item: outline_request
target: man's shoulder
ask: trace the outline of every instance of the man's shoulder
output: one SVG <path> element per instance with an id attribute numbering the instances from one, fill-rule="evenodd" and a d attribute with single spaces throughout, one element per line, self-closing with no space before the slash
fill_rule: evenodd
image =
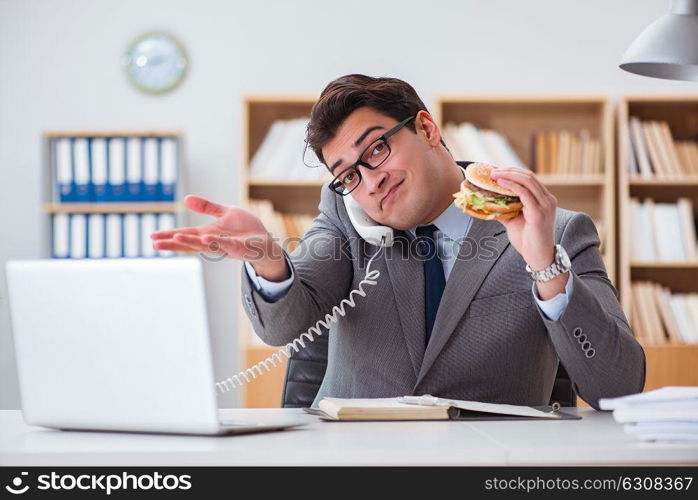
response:
<path id="1" fill-rule="evenodd" d="M 556 210 L 556 216 L 555 225 L 556 231 L 563 228 L 568 224 L 571 219 L 579 214 L 583 214 L 583 212 L 576 211 L 568 209 L 558 207 Z"/>
<path id="2" fill-rule="evenodd" d="M 336 223 L 341 220 L 341 218 L 346 216 L 346 212 L 341 196 L 335 193 L 327 187 L 329 183 L 326 183 L 321 186 L 320 201 L 318 208 L 320 213 L 324 214 Z"/>
<path id="3" fill-rule="evenodd" d="M 576 232 L 580 232 L 593 234 L 594 232 L 598 233 L 598 225 L 599 221 L 597 221 L 585 212 L 566 209 L 558 207 L 556 210 L 555 233 L 559 240 L 563 233 L 571 227 Z"/>
<path id="4" fill-rule="evenodd" d="M 329 181 L 321 186 L 320 201 L 318 208 L 321 216 L 329 223 L 337 228 L 343 235 L 348 236 L 353 229 L 347 213 L 343 198 L 328 188 Z"/>

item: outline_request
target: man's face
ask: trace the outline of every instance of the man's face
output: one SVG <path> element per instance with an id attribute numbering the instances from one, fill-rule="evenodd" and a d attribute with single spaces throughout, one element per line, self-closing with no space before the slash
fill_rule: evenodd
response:
<path id="1" fill-rule="evenodd" d="M 428 180 L 429 165 L 428 156 L 429 145 L 421 124 L 425 120 L 433 122 L 427 113 L 420 112 L 413 122 L 417 129 L 417 135 L 405 126 L 387 140 L 391 150 L 389 157 L 377 168 L 372 170 L 358 165 L 362 178 L 360 185 L 350 194 L 371 218 L 380 223 L 398 229 L 408 229 L 421 222 L 434 204 L 434 183 Z M 396 120 L 365 106 L 354 111 L 343 122 L 334 138 L 328 142 L 322 150 L 324 158 L 333 176 L 339 174 L 342 170 L 355 162 L 359 156 L 370 143 L 398 124 Z"/>

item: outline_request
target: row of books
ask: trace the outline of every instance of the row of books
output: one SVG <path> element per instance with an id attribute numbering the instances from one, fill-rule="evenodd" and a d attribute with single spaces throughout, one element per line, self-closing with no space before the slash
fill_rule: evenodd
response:
<path id="1" fill-rule="evenodd" d="M 53 258 L 108 258 L 137 257 L 170 257 L 175 253 L 168 250 L 155 250 L 150 235 L 153 231 L 176 228 L 176 214 L 168 213 L 89 213 L 58 213 L 51 217 L 51 245 Z"/>
<path id="2" fill-rule="evenodd" d="M 248 204 L 249 211 L 261 219 L 269 231 L 284 249 L 290 252 L 296 247 L 300 239 L 310 227 L 315 217 L 311 215 L 305 214 L 282 213 L 274 210 L 271 200 L 251 199 Z"/>
<path id="3" fill-rule="evenodd" d="M 629 159 L 628 166 L 630 175 L 648 179 L 655 178 L 663 178 L 684 175 L 698 175 L 698 141 L 678 141 L 674 139 L 668 123 L 664 121 L 648 120 L 641 121 L 638 117 L 630 117 L 629 124 Z"/>
<path id="4" fill-rule="evenodd" d="M 532 135 L 532 152 L 531 167 L 533 171 L 539 174 L 578 175 L 593 175 L 603 173 L 603 152 L 599 138 L 592 137 L 588 129 L 582 129 L 578 131 L 563 130 L 535 131 Z"/>
<path id="5" fill-rule="evenodd" d="M 631 320 L 633 331 L 639 341 L 650 344 L 681 344 L 698 343 L 698 293 L 681 294 L 677 293 L 671 293 L 669 289 L 657 283 L 649 281 L 636 281 L 631 284 L 631 297 L 632 301 Z"/>
<path id="6" fill-rule="evenodd" d="M 649 197 L 641 201 L 636 198 L 630 198 L 630 230 L 631 236 L 630 257 L 633 262 L 690 262 L 698 259 L 698 251 L 697 236 L 698 230 L 692 201 L 688 198 L 678 198 L 676 203 L 658 203 Z"/>
<path id="7" fill-rule="evenodd" d="M 174 201 L 179 172 L 178 163 L 178 137 L 77 137 L 58 137 L 51 140 L 49 151 L 53 175 L 53 201 L 64 202 L 137 202 Z"/>
<path id="8" fill-rule="evenodd" d="M 305 138 L 309 118 L 300 118 L 287 120 L 275 120 L 252 158 L 249 167 L 250 177 L 262 179 L 282 179 L 300 181 L 325 181 L 331 178 L 327 169 L 320 164 L 316 156 L 312 154 L 310 148 L 305 152 Z M 304 162 L 304 151 L 306 155 Z"/>
<path id="9" fill-rule="evenodd" d="M 506 137 L 497 131 L 488 129 L 480 129 L 471 123 L 465 122 L 458 124 L 448 121 L 441 132 L 442 137 L 455 160 L 464 160 L 481 162 L 499 166 L 506 166 L 528 168 L 510 145 Z"/>
<path id="10" fill-rule="evenodd" d="M 468 122 L 459 123 L 447 122 L 442 131 L 442 137 L 455 159 L 484 162 L 500 166 L 512 166 L 531 169 L 538 173 L 571 175 L 598 174 L 603 172 L 602 150 L 600 140 L 592 136 L 586 128 L 577 132 L 565 130 L 537 131 L 532 134 L 532 153 L 529 166 L 519 157 L 503 134 L 492 129 L 481 129 Z M 330 176 L 324 167 L 312 168 L 307 165 L 319 165 L 319 160 L 306 150 L 305 162 L 303 158 L 308 117 L 289 120 L 275 120 L 250 161 L 250 178 L 255 179 L 328 180 Z"/>

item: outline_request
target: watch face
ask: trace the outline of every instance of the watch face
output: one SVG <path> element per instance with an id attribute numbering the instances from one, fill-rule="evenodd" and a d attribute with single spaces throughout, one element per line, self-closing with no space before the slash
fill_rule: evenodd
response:
<path id="1" fill-rule="evenodd" d="M 149 33 L 136 40 L 129 48 L 123 59 L 123 64 L 130 80 L 141 90 L 152 93 L 162 93 L 172 89 L 182 80 L 187 68 L 187 59 L 183 49 L 172 37 L 162 33 Z"/>
<path id="2" fill-rule="evenodd" d="M 557 253 L 560 264 L 566 269 L 570 268 L 571 266 L 571 262 L 567 253 L 564 249 L 564 248 L 558 245 L 557 249 L 558 249 Z"/>

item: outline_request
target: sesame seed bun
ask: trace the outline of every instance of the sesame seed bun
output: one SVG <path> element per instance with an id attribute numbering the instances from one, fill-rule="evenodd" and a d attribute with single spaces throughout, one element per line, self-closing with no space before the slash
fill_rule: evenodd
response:
<path id="1" fill-rule="evenodd" d="M 490 173 L 497 168 L 496 167 L 488 164 L 476 162 L 467 166 L 465 170 L 465 177 L 470 183 L 482 189 L 508 196 L 516 197 L 517 195 L 512 191 L 501 186 L 494 180 L 490 178 Z"/>

